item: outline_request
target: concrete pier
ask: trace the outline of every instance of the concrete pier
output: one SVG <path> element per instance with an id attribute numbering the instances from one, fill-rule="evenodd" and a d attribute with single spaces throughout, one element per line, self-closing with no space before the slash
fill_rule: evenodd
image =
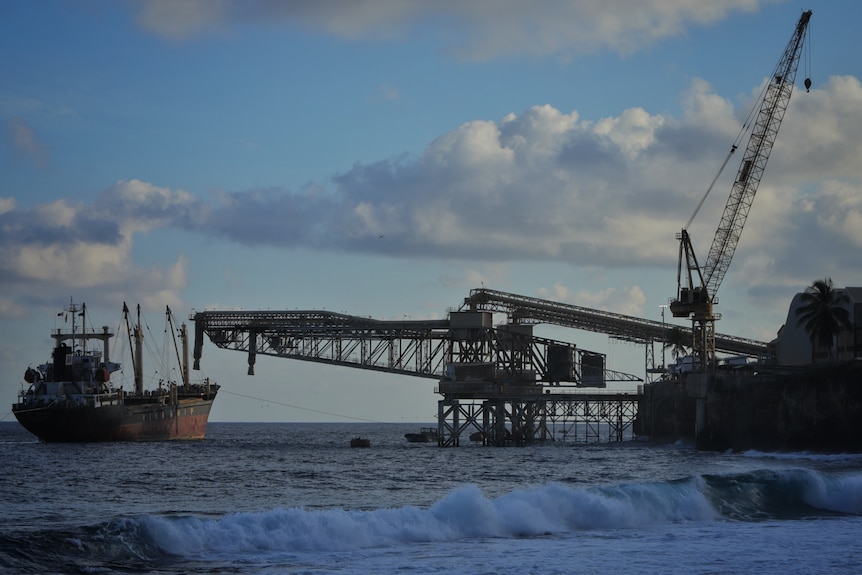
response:
<path id="1" fill-rule="evenodd" d="M 645 385 L 635 429 L 636 434 L 648 436 L 655 442 L 691 441 L 702 450 L 750 450 L 777 451 L 862 452 L 862 361 L 817 364 L 797 369 L 763 368 L 746 373 L 728 371 L 709 374 L 691 374 L 677 381 L 662 381 Z"/>

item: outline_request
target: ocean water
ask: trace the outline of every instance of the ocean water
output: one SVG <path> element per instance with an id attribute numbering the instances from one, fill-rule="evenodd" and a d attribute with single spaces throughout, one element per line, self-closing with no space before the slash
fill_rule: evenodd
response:
<path id="1" fill-rule="evenodd" d="M 0 496 L 0 573 L 318 574 L 429 573 L 464 574 L 502 574 L 639 573 L 643 574 L 862 573 L 862 455 L 703 453 L 684 445 L 549 443 L 499 449 L 475 444 L 443 449 L 431 444 L 409 444 L 402 437 L 422 424 L 210 424 L 207 440 L 188 442 L 125 444 L 45 444 L 37 441 L 13 421 L 0 423 Z M 372 439 L 370 449 L 350 449 L 348 440 L 357 435 Z"/>

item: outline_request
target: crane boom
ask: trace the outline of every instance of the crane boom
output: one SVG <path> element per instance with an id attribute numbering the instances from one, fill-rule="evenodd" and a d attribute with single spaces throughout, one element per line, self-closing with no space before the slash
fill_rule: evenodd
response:
<path id="1" fill-rule="evenodd" d="M 771 77 L 761 104 L 747 147 L 705 263 L 703 275 L 708 294 L 714 297 L 729 267 L 765 168 L 792 93 L 806 31 L 812 12 L 808 11 L 803 13 L 789 42 Z"/>
<path id="2" fill-rule="evenodd" d="M 699 369 L 703 370 L 715 360 L 714 321 L 719 318 L 713 312 L 717 291 L 730 265 L 791 96 L 807 29 L 812 12 L 808 10 L 802 14 L 786 47 L 761 97 L 759 110 L 742 160 L 704 266 L 699 265 L 686 228 L 678 236 L 680 243 L 677 297 L 671 301 L 669 306 L 674 317 L 690 317 L 693 322 L 693 349 Z M 738 147 L 734 144 L 731 155 Z M 806 80 L 806 87 L 810 86 L 810 80 Z"/>

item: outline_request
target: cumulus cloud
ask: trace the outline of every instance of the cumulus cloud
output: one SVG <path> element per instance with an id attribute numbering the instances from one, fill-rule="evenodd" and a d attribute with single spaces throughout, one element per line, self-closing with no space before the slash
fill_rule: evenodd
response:
<path id="1" fill-rule="evenodd" d="M 862 102 L 862 85 L 853 77 L 832 77 L 821 87 L 793 97 L 745 228 L 734 262 L 734 272 L 743 274 L 753 293 L 766 293 L 777 287 L 808 285 L 826 270 L 857 269 L 860 234 L 856 224 L 862 212 L 862 168 L 857 160 L 862 156 L 862 143 L 856 135 L 862 130 L 862 121 L 855 111 Z"/>
<path id="2" fill-rule="evenodd" d="M 183 257 L 164 269 L 137 269 L 131 259 L 135 235 L 162 229 L 174 229 L 246 245 L 443 259 L 488 265 L 546 260 L 574 266 L 673 268 L 678 251 L 673 236 L 690 216 L 735 138 L 741 113 L 697 80 L 683 99 L 686 107 L 679 118 L 634 107 L 612 117 L 592 119 L 540 105 L 495 121 L 470 121 L 437 137 L 416 157 L 402 156 L 354 166 L 331 179 L 294 191 L 273 188 L 223 193 L 207 198 L 137 180 L 121 181 L 105 190 L 92 205 L 63 200 L 21 208 L 12 199 L 0 199 L 0 273 L 7 283 L 60 283 L 74 287 L 106 282 L 117 286 L 136 285 L 176 292 L 185 282 Z M 852 112 L 862 100 L 862 86 L 854 78 L 837 78 L 793 100 L 737 251 L 733 273 L 743 274 L 753 293 L 775 285 L 807 285 L 822 269 L 858 268 L 862 215 L 861 119 Z M 690 228 L 697 253 L 704 259 L 736 169 L 732 165 Z M 640 305 L 636 285 L 622 293 L 576 294 L 578 300 L 599 308 L 610 299 Z M 554 293 L 555 299 L 574 301 L 564 293 Z"/>
<path id="3" fill-rule="evenodd" d="M 15 202 L 0 197 L 0 274 L 7 294 L 15 292 L 36 300 L 40 293 L 50 293 L 55 285 L 79 291 L 97 287 L 105 292 L 123 294 L 141 294 L 140 302 L 150 298 L 155 302 L 157 293 L 162 305 L 179 302 L 179 291 L 185 286 L 187 261 L 182 254 L 166 270 L 155 266 L 142 268 L 137 266 L 132 256 L 134 234 L 159 228 L 184 227 L 189 220 L 187 204 L 193 203 L 190 195 L 182 191 L 172 191 L 135 180 L 118 183 L 104 191 L 93 205 L 60 200 L 29 207 L 17 207 Z M 16 310 L 7 305 L 0 312 L 7 315 Z"/>
<path id="4" fill-rule="evenodd" d="M 470 121 L 433 140 L 419 157 L 397 157 L 354 166 L 328 183 L 296 193 L 274 190 L 257 190 L 228 194 L 207 213 L 206 228 L 241 243 L 312 247 L 416 257 L 480 258 L 484 260 L 558 260 L 585 265 L 667 265 L 674 252 L 667 250 L 667 239 L 682 225 L 723 153 L 723 147 L 735 134 L 732 106 L 725 106 L 724 123 L 730 126 L 724 138 L 714 136 L 715 106 L 700 103 L 715 96 L 701 89 L 688 98 L 690 105 L 684 120 L 650 113 L 640 107 L 623 111 L 619 116 L 590 120 L 543 105 L 493 121 Z M 690 150 L 704 148 L 698 155 Z"/>
<path id="5" fill-rule="evenodd" d="M 133 233 L 163 227 L 191 227 L 196 216 L 200 215 L 201 206 L 199 201 L 191 194 L 183 190 L 172 190 L 135 179 L 126 181 L 120 181 L 103 192 L 97 202 L 96 213 L 105 219 L 119 222 L 123 234 L 128 237 Z"/>
<path id="6" fill-rule="evenodd" d="M 420 0 L 338 0 L 323 2 L 283 2 L 279 0 L 139 0 L 138 25 L 154 33 L 176 40 L 250 23 L 269 24 L 281 22 L 349 39 L 378 41 L 402 38 L 419 25 L 437 26 L 452 52 L 463 58 L 485 59 L 518 53 L 549 54 L 561 52 L 581 53 L 604 49 L 627 53 L 667 37 L 682 34 L 691 26 L 706 25 L 723 19 L 731 12 L 756 10 L 763 0 L 725 0 L 721 2 L 703 2 L 699 0 L 627 0 L 612 2 L 563 1 L 541 7 L 518 0 L 499 0 L 495 2 L 462 2 L 450 0 L 431 2 Z"/>
<path id="7" fill-rule="evenodd" d="M 298 192 L 269 189 L 228 194 L 223 204 L 209 207 L 206 228 L 240 243 L 386 254 L 399 257 L 430 257 L 503 262 L 550 260 L 576 265 L 669 267 L 675 265 L 677 252 L 673 236 L 690 217 L 725 156 L 748 110 L 738 110 L 699 79 L 683 97 L 684 110 L 680 117 L 652 114 L 641 108 L 626 109 L 616 116 L 592 120 L 542 105 L 492 121 L 470 121 L 433 140 L 419 157 L 397 157 L 354 166 L 329 181 Z M 857 223 L 862 213 L 860 186 L 860 119 L 851 113 L 862 95 L 862 87 L 855 79 L 833 78 L 822 87 L 794 97 L 742 238 L 734 267 L 752 285 L 781 281 L 797 286 L 809 284 L 812 264 L 850 265 L 861 241 Z M 699 255 L 705 257 L 740 158 L 734 157 L 690 229 Z"/>
<path id="8" fill-rule="evenodd" d="M 370 164 L 360 164 L 335 178 L 329 191 L 314 189 L 299 194 L 265 190 L 231 194 L 210 215 L 209 226 L 238 241 L 279 245 L 308 245 L 358 251 L 376 251 L 381 248 L 380 235 L 390 240 L 383 245 L 404 255 L 502 258 L 535 256 L 546 258 L 560 253 L 565 237 L 549 238 L 549 228 L 565 233 L 569 228 L 560 210 L 568 210 L 584 195 L 562 184 L 574 178 L 567 167 L 558 165 L 573 125 L 575 133 L 584 130 L 573 118 L 546 106 L 529 109 L 522 118 L 507 117 L 501 122 L 471 121 L 431 142 L 419 159 L 393 158 Z M 586 217 L 573 211 L 571 220 Z"/>

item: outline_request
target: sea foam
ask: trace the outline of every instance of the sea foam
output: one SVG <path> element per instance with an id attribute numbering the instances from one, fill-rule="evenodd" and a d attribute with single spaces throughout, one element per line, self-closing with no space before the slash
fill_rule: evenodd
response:
<path id="1" fill-rule="evenodd" d="M 218 518 L 146 516 L 135 520 L 134 531 L 148 548 L 156 547 L 164 553 L 179 556 L 237 555 L 265 552 L 292 553 L 351 550 L 428 542 L 443 542 L 469 539 L 537 537 L 591 530 L 646 529 L 662 524 L 709 521 L 721 518 L 756 522 L 773 517 L 788 518 L 809 516 L 817 511 L 862 514 L 862 475 L 830 476 L 804 469 L 784 469 L 719 476 L 700 476 L 674 481 L 579 488 L 554 483 L 515 491 L 490 499 L 475 484 L 459 487 L 426 509 L 411 506 L 364 510 L 290 508 L 232 514 Z"/>
<path id="2" fill-rule="evenodd" d="M 530 537 L 593 529 L 645 528 L 655 523 L 710 520 L 718 516 L 703 494 L 699 479 L 651 484 L 631 484 L 600 488 L 578 489 L 559 484 L 551 484 L 512 492 L 496 498 L 487 498 L 475 484 L 456 489 L 427 509 L 408 507 L 362 511 L 338 509 L 316 510 L 297 508 L 234 514 L 218 518 L 148 516 L 138 519 L 140 528 L 152 544 L 168 554 L 182 556 L 253 553 L 262 551 L 283 552 L 337 551 L 425 542 L 453 541 L 462 539 Z"/>

